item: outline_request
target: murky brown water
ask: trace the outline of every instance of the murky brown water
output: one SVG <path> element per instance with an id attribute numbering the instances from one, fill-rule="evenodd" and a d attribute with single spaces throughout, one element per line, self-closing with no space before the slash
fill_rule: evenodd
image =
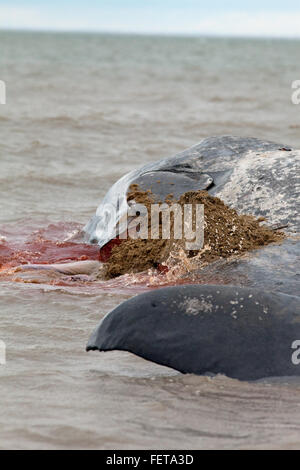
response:
<path id="1" fill-rule="evenodd" d="M 55 224 L 45 238 L 62 238 L 89 219 L 108 188 L 119 176 L 141 164 L 171 155 L 197 142 L 203 137 L 215 134 L 251 135 L 299 146 L 300 108 L 291 104 L 291 82 L 299 78 L 297 60 L 300 44 L 296 41 L 220 40 L 103 36 L 0 33 L 0 78 L 7 84 L 7 105 L 0 105 L 0 234 L 14 244 L 32 240 L 34 231 Z M 216 378 L 185 376 L 125 353 L 86 353 L 84 349 L 89 335 L 102 316 L 123 300 L 145 289 L 145 279 L 127 279 L 127 284 L 91 284 L 83 280 L 43 282 L 40 277 L 37 284 L 0 280 L 0 337 L 7 345 L 7 364 L 0 367 L 0 448 L 146 448 L 150 449 L 241 448 L 300 448 L 300 383 L 289 379 L 262 383 L 243 383 L 223 377 Z"/>

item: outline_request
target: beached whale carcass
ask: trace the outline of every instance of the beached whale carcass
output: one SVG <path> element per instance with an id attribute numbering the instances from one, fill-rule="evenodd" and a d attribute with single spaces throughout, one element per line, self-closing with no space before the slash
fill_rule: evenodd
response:
<path id="1" fill-rule="evenodd" d="M 299 174 L 300 152 L 283 145 L 251 138 L 222 136 L 206 138 L 197 145 L 173 157 L 149 164 L 126 175 L 113 185 L 98 208 L 96 214 L 84 228 L 85 242 L 98 244 L 100 249 L 116 236 L 116 225 L 126 215 L 128 207 L 127 194 L 131 184 L 138 184 L 142 190 L 151 189 L 153 196 L 162 201 L 171 191 L 176 199 L 188 191 L 206 189 L 212 196 L 217 196 L 230 206 L 239 212 L 266 218 L 266 223 L 277 228 L 282 226 L 289 237 L 280 244 L 267 246 L 262 249 L 252 251 L 249 256 L 234 260 L 221 260 L 201 269 L 201 277 L 214 280 L 218 274 L 221 283 L 256 287 L 263 286 L 268 289 L 290 294 L 298 293 L 299 288 L 300 242 L 299 238 L 300 220 L 299 216 L 300 182 Z M 95 269 L 94 263 L 80 262 L 72 266 L 71 273 L 87 273 Z M 107 206 L 114 208 L 114 218 L 107 218 Z M 67 264 L 64 269 L 67 275 L 69 271 Z M 39 266 L 32 265 L 36 270 Z"/>
<path id="2" fill-rule="evenodd" d="M 299 231 L 300 224 L 298 210 L 300 189 L 299 174 L 300 152 L 292 150 L 286 146 L 253 138 L 249 138 L 229 136 L 219 136 L 204 139 L 198 144 L 170 158 L 146 165 L 125 175 L 111 187 L 98 208 L 96 212 L 84 229 L 86 242 L 97 243 L 101 248 L 116 235 L 116 227 L 128 209 L 127 196 L 130 185 L 137 184 L 145 191 L 151 189 L 153 195 L 159 200 L 163 200 L 170 192 L 178 199 L 183 193 L 193 190 L 207 190 L 211 194 L 219 197 L 227 204 L 241 212 L 257 216 L 265 216 L 269 224 L 288 225 L 288 231 Z M 115 209 L 115 215 L 113 219 L 108 217 L 106 208 L 112 205 Z"/>
<path id="3" fill-rule="evenodd" d="M 299 352 L 296 348 L 300 341 L 300 242 L 299 238 L 300 226 L 299 212 L 300 190 L 299 172 L 300 152 L 278 144 L 251 139 L 225 136 L 205 139 L 199 144 L 176 156 L 127 175 L 113 186 L 106 197 L 111 201 L 115 194 L 122 195 L 124 203 L 117 214 L 120 218 L 126 207 L 126 194 L 131 183 L 138 183 L 143 190 L 151 189 L 161 199 L 170 191 L 167 184 L 160 185 L 153 183 L 159 179 L 166 183 L 174 177 L 177 197 L 188 189 L 181 182 L 190 179 L 190 190 L 205 189 L 242 213 L 265 217 L 268 224 L 284 228 L 287 236 L 283 242 L 256 250 L 239 259 L 219 260 L 201 269 L 200 276 L 207 281 L 218 278 L 219 285 L 190 285 L 165 288 L 137 296 L 123 303 L 106 316 L 91 336 L 86 350 L 110 351 L 114 349 L 130 351 L 144 358 L 176 369 L 182 372 L 199 374 L 220 373 L 243 380 L 254 380 L 262 377 L 300 375 Z M 109 241 L 109 237 L 103 238 L 101 230 L 101 204 L 96 215 L 86 227 L 86 235 L 101 246 Z"/>

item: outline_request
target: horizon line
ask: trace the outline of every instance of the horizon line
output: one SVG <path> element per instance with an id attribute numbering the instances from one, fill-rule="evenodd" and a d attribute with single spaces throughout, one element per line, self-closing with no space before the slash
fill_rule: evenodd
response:
<path id="1" fill-rule="evenodd" d="M 140 36 L 163 37 L 192 38 L 225 39 L 250 39 L 269 40 L 267 39 L 276 40 L 300 40 L 300 35 L 288 35 L 284 36 L 276 35 L 263 35 L 257 34 L 243 35 L 218 33 L 213 33 L 189 32 L 191 33 L 183 32 L 175 32 L 142 31 L 144 32 L 138 31 L 98 30 L 77 29 L 49 28 L 20 28 L 8 27 L 6 28 L 0 28 L 0 34 L 4 32 L 28 33 L 63 34 L 90 34 L 109 35 Z"/>

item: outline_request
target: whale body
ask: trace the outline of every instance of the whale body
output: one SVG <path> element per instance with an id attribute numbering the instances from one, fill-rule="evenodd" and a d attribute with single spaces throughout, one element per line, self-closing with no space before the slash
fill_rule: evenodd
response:
<path id="1" fill-rule="evenodd" d="M 296 207 L 299 203 L 300 189 L 299 177 L 300 165 L 300 153 L 284 145 L 252 138 L 228 136 L 217 136 L 203 139 L 200 143 L 172 157 L 148 164 L 127 174 L 117 181 L 109 190 L 97 209 L 96 213 L 84 228 L 85 240 L 90 243 L 95 243 L 102 247 L 118 234 L 115 229 L 128 209 L 127 196 L 130 185 L 138 184 L 141 189 L 146 191 L 150 189 L 155 200 L 163 201 L 170 192 L 177 199 L 187 191 L 198 190 L 207 190 L 211 195 L 219 197 L 227 204 L 242 213 L 267 217 L 269 224 L 287 225 L 290 232 L 300 231 L 299 211 Z M 112 217 L 108 217 L 109 207 L 114 207 L 114 213 Z"/>
<path id="2" fill-rule="evenodd" d="M 109 351 L 114 350 L 128 351 L 156 363 L 173 368 L 183 373 L 206 374 L 224 374 L 230 377 L 242 380 L 255 380 L 267 377 L 300 375 L 300 297 L 254 289 L 215 285 L 186 285 L 162 288 L 136 296 L 124 302 L 104 317 L 89 339 L 87 350 Z"/>

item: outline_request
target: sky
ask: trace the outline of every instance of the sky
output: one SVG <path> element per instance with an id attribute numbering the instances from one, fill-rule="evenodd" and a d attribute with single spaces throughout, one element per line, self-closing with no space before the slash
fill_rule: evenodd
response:
<path id="1" fill-rule="evenodd" d="M 73 31 L 110 32 L 168 34 L 263 37 L 300 37 L 300 0 L 230 0 L 226 1 L 215 0 L 94 0 L 0 0 L 0 29 L 15 29 Z"/>

